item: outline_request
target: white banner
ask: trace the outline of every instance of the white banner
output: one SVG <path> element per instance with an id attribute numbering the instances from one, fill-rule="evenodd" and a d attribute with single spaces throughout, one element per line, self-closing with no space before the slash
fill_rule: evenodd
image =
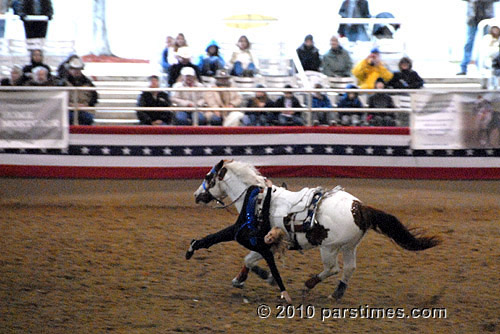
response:
<path id="1" fill-rule="evenodd" d="M 46 91 L 10 91 L 8 92 L 0 92 L 0 148 L 67 148 L 69 140 L 68 105 L 68 96 L 67 92 Z"/>
<path id="2" fill-rule="evenodd" d="M 412 149 L 457 149 L 480 148 L 500 148 L 500 94 L 496 93 L 438 93 L 424 92 L 412 95 L 412 111 L 410 124 Z"/>

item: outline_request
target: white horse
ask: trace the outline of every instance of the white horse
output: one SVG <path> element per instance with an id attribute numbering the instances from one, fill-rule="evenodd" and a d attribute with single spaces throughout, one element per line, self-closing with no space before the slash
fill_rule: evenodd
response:
<path id="1" fill-rule="evenodd" d="M 372 229 L 387 236 L 405 249 L 412 251 L 424 250 L 438 245 L 440 241 L 439 237 L 417 235 L 406 228 L 396 217 L 365 205 L 353 196 L 338 187 L 325 193 L 319 203 L 316 211 L 314 227 L 307 232 L 298 232 L 301 226 L 296 225 L 293 233 L 288 226 L 289 238 L 296 241 L 301 249 L 308 249 L 319 246 L 324 270 L 305 282 L 306 291 L 327 278 L 340 272 L 337 257 L 342 251 L 344 264 L 342 277 L 332 296 L 336 299 L 340 299 L 346 291 L 347 285 L 356 267 L 356 248 L 368 230 Z M 232 202 L 227 206 L 234 204 L 238 211 L 241 212 L 246 190 L 252 185 L 265 187 L 265 178 L 251 164 L 229 160 L 222 160 L 207 174 L 203 182 L 194 194 L 196 202 L 208 203 L 214 200 L 222 204 L 228 196 Z M 300 202 L 305 194 L 309 192 L 307 187 L 299 192 L 291 192 L 281 187 L 273 186 L 273 193 L 271 199 L 270 216 L 271 226 L 277 226 L 285 229 L 284 220 L 288 215 L 294 204 Z M 244 274 L 240 273 L 233 281 L 233 286 L 242 287 L 249 269 L 257 268 L 257 262 L 262 259 L 261 254 L 251 251 L 245 258 Z M 260 270 L 253 270 L 260 274 L 261 278 L 267 278 L 267 272 Z"/>

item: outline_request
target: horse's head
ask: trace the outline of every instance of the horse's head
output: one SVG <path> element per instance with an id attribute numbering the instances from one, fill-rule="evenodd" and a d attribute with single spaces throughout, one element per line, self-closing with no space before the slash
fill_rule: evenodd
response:
<path id="1" fill-rule="evenodd" d="M 214 166 L 206 176 L 204 180 L 194 194 L 196 203 L 202 202 L 206 204 L 214 200 L 222 204 L 222 200 L 228 196 L 224 189 L 221 188 L 221 182 L 224 178 L 227 172 L 227 168 L 223 166 L 226 161 L 222 160 Z"/>

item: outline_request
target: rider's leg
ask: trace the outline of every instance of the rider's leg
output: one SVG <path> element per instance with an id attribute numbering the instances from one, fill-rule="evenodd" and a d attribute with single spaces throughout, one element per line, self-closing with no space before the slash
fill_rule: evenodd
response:
<path id="1" fill-rule="evenodd" d="M 202 248 L 208 248 L 217 243 L 226 242 L 234 240 L 235 235 L 237 226 L 235 224 L 213 234 L 211 234 L 199 240 L 194 240 L 192 241 L 188 250 L 186 253 L 186 259 L 191 258 L 195 250 Z"/>

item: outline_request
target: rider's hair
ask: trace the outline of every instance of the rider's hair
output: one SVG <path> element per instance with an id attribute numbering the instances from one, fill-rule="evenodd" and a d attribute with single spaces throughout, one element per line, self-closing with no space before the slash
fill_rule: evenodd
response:
<path id="1" fill-rule="evenodd" d="M 272 230 L 275 229 L 279 230 L 278 238 L 277 239 L 271 246 L 271 250 L 278 258 L 282 258 L 283 257 L 285 252 L 288 248 L 289 244 L 287 234 L 284 230 L 278 227 L 273 227 Z"/>

